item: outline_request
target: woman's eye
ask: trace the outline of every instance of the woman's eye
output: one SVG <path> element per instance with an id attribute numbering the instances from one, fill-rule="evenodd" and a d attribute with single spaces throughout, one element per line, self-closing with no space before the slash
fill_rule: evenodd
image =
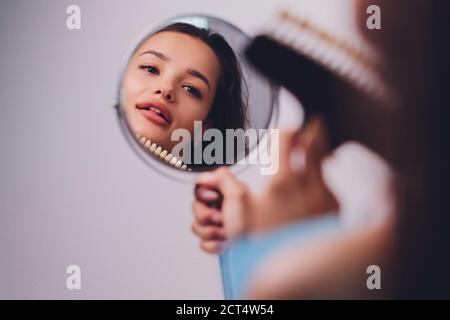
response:
<path id="1" fill-rule="evenodd" d="M 185 90 L 194 96 L 198 98 L 202 98 L 200 97 L 202 96 L 200 91 L 196 88 L 190 85 L 186 85 L 184 86 L 183 86 Z"/>
<path id="2" fill-rule="evenodd" d="M 149 73 L 152 73 L 157 75 L 159 74 L 159 70 L 156 67 L 148 65 L 143 65 L 139 66 L 139 68 L 144 70 L 145 71 Z"/>

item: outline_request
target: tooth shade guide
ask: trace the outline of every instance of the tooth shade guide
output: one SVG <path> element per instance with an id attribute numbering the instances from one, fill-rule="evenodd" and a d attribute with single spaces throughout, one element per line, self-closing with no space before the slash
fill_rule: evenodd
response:
<path id="1" fill-rule="evenodd" d="M 178 158 L 174 157 L 168 162 L 172 165 L 175 165 L 177 163 L 177 159 Z"/>
<path id="2" fill-rule="evenodd" d="M 163 149 L 165 150 L 161 150 L 163 151 L 158 155 L 163 159 L 165 158 L 167 154 L 167 150 Z"/>
<path id="3" fill-rule="evenodd" d="M 144 148 L 147 151 L 152 155 L 157 157 L 159 160 L 163 160 L 172 166 L 178 169 L 190 171 L 192 170 L 186 166 L 182 160 L 175 157 L 165 149 L 148 139 L 138 134 L 135 135 L 136 138 Z"/>
<path id="4" fill-rule="evenodd" d="M 384 105 L 392 108 L 399 105 L 399 98 L 394 91 L 390 89 L 388 84 L 382 76 L 380 72 L 384 64 L 379 54 L 375 49 L 355 44 L 338 37 L 319 27 L 293 10 L 282 9 L 278 13 L 273 21 L 266 26 L 266 34 L 276 40 L 276 41 L 316 62 L 343 79 L 345 79 L 364 92 Z"/>

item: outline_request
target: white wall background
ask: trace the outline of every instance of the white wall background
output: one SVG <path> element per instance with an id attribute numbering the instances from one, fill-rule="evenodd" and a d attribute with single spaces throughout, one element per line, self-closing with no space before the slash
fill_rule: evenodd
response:
<path id="1" fill-rule="evenodd" d="M 132 0 L 128 1 L 94 0 L 55 0 L 35 1 L 1 0 L 0 5 L 0 98 L 0 143 L 1 149 L 0 172 L 0 298 L 49 298 L 76 299 L 81 298 L 202 299 L 223 298 L 218 260 L 201 252 L 197 241 L 190 233 L 192 186 L 171 181 L 150 170 L 131 150 L 121 135 L 112 107 L 121 61 L 131 42 L 146 27 L 170 16 L 188 12 L 206 13 L 222 17 L 252 35 L 269 20 L 272 13 L 282 1 L 270 0 L 247 1 L 237 0 L 218 1 L 202 0 Z M 348 9 L 352 0 L 293 1 L 298 9 L 327 27 L 340 26 L 335 31 L 354 38 L 351 13 Z M 70 31 L 65 28 L 66 9 L 69 4 L 79 4 L 82 11 L 82 31 Z M 76 264 L 82 268 L 82 290 L 66 290 L 66 266 Z M 241 173 L 241 180 L 251 181 L 253 187 L 261 186 L 264 181 L 255 166 Z M 290 102 L 282 103 L 280 124 L 286 126 L 297 110 Z"/>

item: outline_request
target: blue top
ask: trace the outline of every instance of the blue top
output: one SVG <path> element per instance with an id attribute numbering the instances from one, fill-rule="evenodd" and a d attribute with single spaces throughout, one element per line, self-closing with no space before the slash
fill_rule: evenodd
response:
<path id="1" fill-rule="evenodd" d="M 266 233 L 255 236 L 245 236 L 233 241 L 230 246 L 220 257 L 220 263 L 225 294 L 225 299 L 240 299 L 245 295 L 247 288 L 247 283 L 253 270 L 262 259 L 280 249 L 291 243 L 306 240 L 310 237 L 319 233 L 339 230 L 339 220 L 336 214 L 329 214 L 324 217 L 296 222 Z"/>

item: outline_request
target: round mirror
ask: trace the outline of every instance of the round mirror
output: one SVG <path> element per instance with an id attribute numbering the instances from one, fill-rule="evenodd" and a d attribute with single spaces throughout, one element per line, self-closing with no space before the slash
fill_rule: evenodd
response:
<path id="1" fill-rule="evenodd" d="M 117 108 L 120 124 L 127 139 L 133 148 L 143 160 L 159 171 L 177 177 L 191 173 L 213 169 L 219 166 L 240 163 L 251 153 L 266 134 L 266 130 L 276 117 L 278 88 L 256 71 L 245 59 L 244 51 L 250 38 L 233 25 L 220 19 L 202 15 L 189 15 L 170 19 L 155 28 L 146 31 L 137 40 L 128 54 L 121 73 L 120 78 Z"/>

